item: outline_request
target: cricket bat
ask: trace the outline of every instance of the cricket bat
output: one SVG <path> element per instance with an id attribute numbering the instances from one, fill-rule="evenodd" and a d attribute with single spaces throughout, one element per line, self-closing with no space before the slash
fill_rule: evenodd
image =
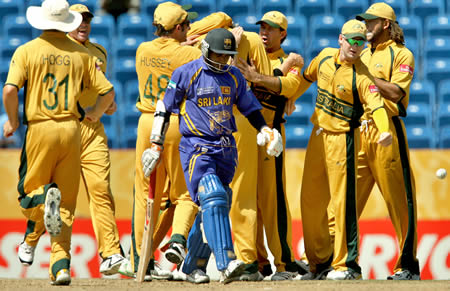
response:
<path id="1" fill-rule="evenodd" d="M 149 195 L 147 201 L 146 217 L 145 222 L 143 237 L 141 247 L 141 254 L 139 262 L 138 269 L 136 276 L 136 282 L 143 282 L 145 277 L 147 268 L 152 255 L 153 235 L 155 223 L 153 220 L 153 209 L 156 181 L 156 168 L 152 173 L 150 177 L 149 184 Z"/>

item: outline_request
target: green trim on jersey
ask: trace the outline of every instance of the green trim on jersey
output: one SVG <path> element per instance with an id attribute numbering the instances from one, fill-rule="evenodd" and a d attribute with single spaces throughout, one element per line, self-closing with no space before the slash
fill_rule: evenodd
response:
<path id="1" fill-rule="evenodd" d="M 356 68 L 354 64 L 352 67 L 353 71 L 352 82 L 353 105 L 353 110 L 352 119 L 350 123 L 350 129 L 355 128 L 360 126 L 360 122 L 359 121 L 362 116 L 364 113 L 364 109 L 361 103 L 359 93 L 357 87 L 356 72 Z"/>
<path id="2" fill-rule="evenodd" d="M 391 82 L 392 77 L 393 69 L 395 54 L 393 49 L 390 45 L 389 47 L 390 55 L 390 67 L 389 78 L 389 82 Z"/>
<path id="3" fill-rule="evenodd" d="M 17 188 L 17 189 L 19 193 L 19 199 L 26 197 L 26 194 L 24 190 L 24 183 L 26 176 L 28 164 L 27 166 L 27 157 L 26 150 L 28 131 L 28 126 L 25 133 L 25 136 L 20 159 L 19 172 L 19 182 Z"/>
<path id="4" fill-rule="evenodd" d="M 105 57 L 105 60 L 107 60 L 107 56 L 106 52 L 101 49 L 98 45 L 91 42 L 90 42 L 93 46 L 99 50 Z"/>

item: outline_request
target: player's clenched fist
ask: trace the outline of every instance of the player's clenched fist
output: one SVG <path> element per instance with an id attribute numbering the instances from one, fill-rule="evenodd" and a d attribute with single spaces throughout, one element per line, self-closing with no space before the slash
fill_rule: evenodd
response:
<path id="1" fill-rule="evenodd" d="M 144 151 L 141 158 L 143 166 L 144 175 L 148 178 L 155 168 L 160 158 L 161 152 L 163 151 L 163 147 L 164 146 L 153 143 L 152 142 L 152 146 Z"/>
<path id="2" fill-rule="evenodd" d="M 266 150 L 268 155 L 278 157 L 281 153 L 283 150 L 283 143 L 281 135 L 278 131 L 277 129 L 272 129 L 266 126 L 265 125 L 257 135 L 257 145 L 262 146 L 266 145 Z"/>

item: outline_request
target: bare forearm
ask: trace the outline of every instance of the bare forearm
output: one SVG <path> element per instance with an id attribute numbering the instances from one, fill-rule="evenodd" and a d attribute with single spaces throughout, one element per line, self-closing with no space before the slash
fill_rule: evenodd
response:
<path id="1" fill-rule="evenodd" d="M 270 76 L 266 75 L 258 74 L 257 75 L 253 81 L 255 83 L 260 86 L 264 87 L 274 92 L 279 93 L 280 93 L 281 89 L 281 82 L 279 78 L 279 77 Z"/>
<path id="2" fill-rule="evenodd" d="M 114 90 L 113 90 L 102 96 L 98 96 L 96 104 L 93 110 L 100 116 L 104 114 L 103 113 L 107 111 L 107 110 L 111 105 L 114 101 L 114 97 L 115 95 Z"/>
<path id="3" fill-rule="evenodd" d="M 19 125 L 18 106 L 19 103 L 18 98 L 18 91 L 16 87 L 11 85 L 6 85 L 3 89 L 3 104 L 9 120 L 13 126 L 17 125 L 18 126 Z"/>
<path id="4" fill-rule="evenodd" d="M 392 83 L 382 80 L 383 79 L 374 78 L 375 84 L 378 87 L 383 98 L 387 99 L 395 103 L 399 102 L 404 95 L 404 92 L 396 85 Z"/>

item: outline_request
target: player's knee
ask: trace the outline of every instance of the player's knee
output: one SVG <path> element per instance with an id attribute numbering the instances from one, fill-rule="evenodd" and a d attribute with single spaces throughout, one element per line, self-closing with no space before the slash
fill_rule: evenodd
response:
<path id="1" fill-rule="evenodd" d="M 198 195 L 201 206 L 203 210 L 214 207 L 224 207 L 228 208 L 229 206 L 227 191 L 226 191 L 217 175 L 210 174 L 201 178 L 198 189 Z"/>

